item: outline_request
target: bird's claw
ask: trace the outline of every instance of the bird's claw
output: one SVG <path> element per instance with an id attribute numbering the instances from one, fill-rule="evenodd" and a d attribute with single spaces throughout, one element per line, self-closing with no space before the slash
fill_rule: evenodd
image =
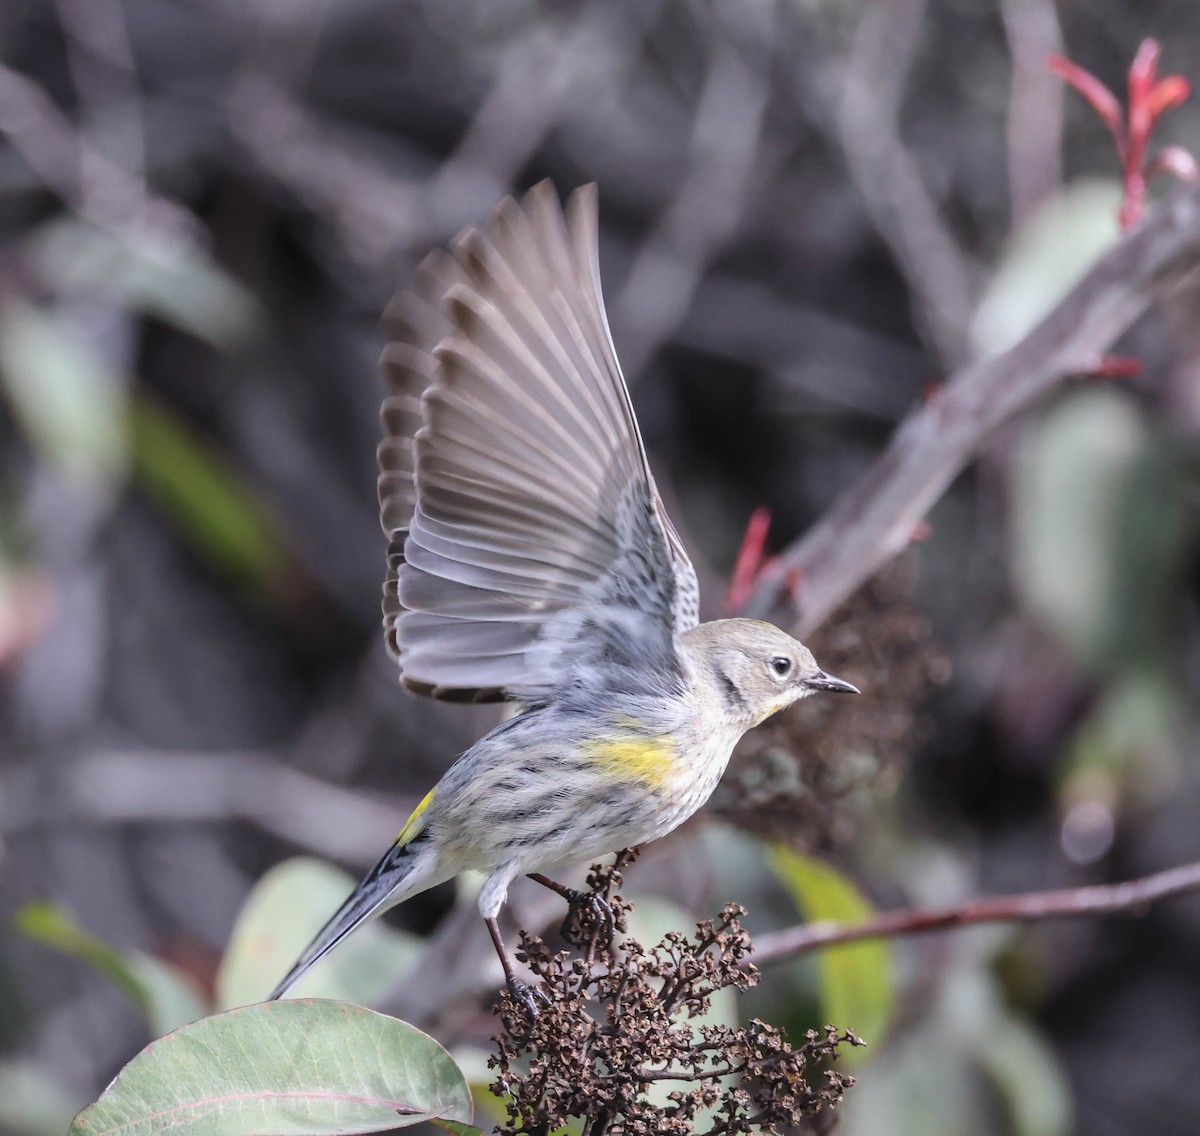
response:
<path id="1" fill-rule="evenodd" d="M 549 1006 L 551 1000 L 540 985 L 532 987 L 514 977 L 509 977 L 505 983 L 511 1002 L 524 1010 L 528 1020 L 527 1027 L 519 1031 L 513 1028 L 513 1024 L 505 1020 L 503 1024 L 510 1035 L 519 1042 L 527 1040 L 532 1032 L 533 1025 L 539 1017 L 539 1004 Z"/>
<path id="2" fill-rule="evenodd" d="M 560 929 L 560 933 L 565 941 L 571 945 L 579 948 L 592 944 L 596 949 L 604 950 L 611 944 L 616 930 L 616 916 L 610 903 L 595 892 L 582 892 L 573 890 L 566 897 L 569 905 L 568 913 Z"/>

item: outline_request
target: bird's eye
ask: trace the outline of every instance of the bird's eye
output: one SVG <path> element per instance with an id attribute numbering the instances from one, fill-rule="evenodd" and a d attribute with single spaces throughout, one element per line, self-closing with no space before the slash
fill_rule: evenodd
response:
<path id="1" fill-rule="evenodd" d="M 775 674 L 780 677 L 786 676 L 790 671 L 792 667 L 792 660 L 784 656 L 776 656 L 770 660 L 770 665 Z"/>

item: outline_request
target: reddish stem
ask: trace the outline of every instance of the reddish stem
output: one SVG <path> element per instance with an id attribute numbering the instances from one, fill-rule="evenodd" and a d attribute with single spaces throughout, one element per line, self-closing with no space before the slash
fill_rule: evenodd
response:
<path id="1" fill-rule="evenodd" d="M 898 936 L 990 922 L 1033 922 L 1051 918 L 1103 914 L 1141 915 L 1155 902 L 1176 895 L 1200 890 L 1200 863 L 1191 863 L 1128 882 L 978 899 L 950 909 L 914 909 L 885 913 L 852 925 L 821 921 L 758 936 L 752 962 L 758 966 L 825 947 L 868 939 Z"/>
<path id="2" fill-rule="evenodd" d="M 771 522 L 771 512 L 766 506 L 759 506 L 751 514 L 734 567 L 730 584 L 725 599 L 726 610 L 737 610 L 753 590 L 755 583 L 768 561 L 765 551 L 767 537 Z"/>

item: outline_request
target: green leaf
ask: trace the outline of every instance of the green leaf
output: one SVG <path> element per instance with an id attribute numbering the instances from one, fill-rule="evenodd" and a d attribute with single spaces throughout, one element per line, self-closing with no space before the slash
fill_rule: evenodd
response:
<path id="1" fill-rule="evenodd" d="M 984 933 L 995 929 L 975 928 L 957 935 L 946 954 L 937 982 L 913 1008 L 909 1019 L 839 1107 L 839 1136 L 877 1136 L 881 1133 L 921 1136 L 960 1136 L 964 1133 L 1003 1132 L 1016 1136 L 1064 1136 L 1071 1131 L 1071 1097 L 1063 1071 L 1052 1050 L 1030 1025 L 1007 1008 L 990 968 L 997 946 L 1009 936 Z M 998 1124 L 998 1099 L 1008 1116 Z"/>
<path id="2" fill-rule="evenodd" d="M 7 300 L 0 315 L 0 374 L 10 403 L 21 426 L 43 455 L 72 479 L 88 485 L 115 481 L 122 473 L 126 462 L 125 382 L 78 333 L 67 318 L 16 300 Z"/>
<path id="3" fill-rule="evenodd" d="M 264 875 L 248 896 L 237 919 L 217 978 L 217 1001 L 221 1009 L 246 1004 L 264 999 L 357 883 L 350 875 L 318 859 L 302 857 L 283 862 Z M 383 997 L 417 961 L 423 946 L 418 938 L 374 921 L 360 928 L 297 983 L 288 997 L 317 997 L 369 1003 Z"/>
<path id="4" fill-rule="evenodd" d="M 649 897 L 640 897 L 629 919 L 628 936 L 643 944 L 659 944 L 671 931 L 683 932 L 691 942 L 697 920 L 685 910 L 665 900 Z M 736 1026 L 739 1021 L 736 990 L 724 988 L 713 995 L 709 1009 L 701 1016 L 676 1021 L 678 1028 L 691 1030 L 694 1042 L 702 1041 L 705 1028 L 712 1026 Z M 650 1083 L 645 1090 L 647 1098 L 661 1109 L 670 1105 L 670 1093 L 690 1086 L 665 1080 Z M 702 1128 L 715 1119 L 716 1103 L 697 1112 L 698 1127 Z M 719 1082 L 731 1088 L 736 1078 L 726 1077 Z"/>
<path id="5" fill-rule="evenodd" d="M 151 1136 L 169 1129 L 174 1136 L 323 1136 L 386 1131 L 436 1117 L 469 1125 L 472 1101 L 465 1080 L 447 1052 L 431 1038 L 407 1023 L 350 1004 L 321 1000 L 288 1000 L 241 1008 L 201 1020 L 149 1045 L 125 1067 L 97 1102 L 77 1114 L 68 1136 Z"/>
<path id="6" fill-rule="evenodd" d="M 1118 394 L 1095 389 L 1062 402 L 1045 415 L 1022 449 L 1017 469 L 1014 556 L 1017 583 L 1030 606 L 1050 624 L 1083 659 L 1096 659 L 1106 637 L 1113 583 L 1113 552 L 1121 484 L 1144 442 L 1144 430 L 1133 407 Z"/>
<path id="7" fill-rule="evenodd" d="M 856 1083 L 837 1110 L 837 1136 L 955 1136 L 996 1135 L 991 1123 L 995 1107 L 984 1092 L 984 1083 L 957 1036 L 938 1032 L 934 1024 L 923 1022 L 907 1024 L 882 1052 L 877 1052 L 868 1073 L 857 1078 Z"/>
<path id="8" fill-rule="evenodd" d="M 61 1136 L 74 1111 L 67 1094 L 60 1086 L 37 1069 L 26 1063 L 0 1062 L 0 1130 L 10 1136 Z"/>
<path id="9" fill-rule="evenodd" d="M 1059 403 L 1042 419 L 1022 449 L 1017 471 L 1014 554 L 1015 579 L 1028 605 L 1057 632 L 1081 663 L 1103 674 L 1121 670 L 1157 669 L 1174 635 L 1182 609 L 1187 540 L 1181 455 L 1166 440 L 1151 435 L 1128 399 L 1109 389 L 1086 389 Z"/>
<path id="10" fill-rule="evenodd" d="M 41 276 L 57 290 L 68 293 L 89 290 L 153 314 L 219 349 L 234 350 L 251 341 L 263 318 L 253 295 L 213 261 L 205 250 L 188 239 L 171 240 L 149 231 L 121 235 L 98 227 L 74 216 L 44 226 L 31 248 Z"/>
<path id="11" fill-rule="evenodd" d="M 886 941 L 874 940 L 822 948 L 818 956 L 823 1024 L 827 1023 L 854 1030 L 870 1043 L 882 1041 L 893 1012 L 894 992 L 891 946 Z M 828 921 L 850 925 L 862 922 L 874 914 L 872 906 L 849 880 L 825 863 L 778 845 L 772 851 L 769 862 L 809 922 Z M 846 1049 L 842 1059 L 851 1062 L 865 1059 L 865 1051 Z"/>
<path id="12" fill-rule="evenodd" d="M 14 920 L 17 929 L 26 936 L 69 955 L 83 959 L 118 986 L 141 1010 L 152 1033 L 158 1037 L 204 1015 L 206 1008 L 202 995 L 191 980 L 179 970 L 141 951 L 121 951 L 79 927 L 67 914 L 50 902 L 37 902 L 24 905 L 17 913 Z"/>
<path id="13" fill-rule="evenodd" d="M 470 1087 L 474 1101 L 477 1121 L 491 1128 L 500 1126 L 506 1118 L 507 1095 L 493 1093 L 492 1085 L 495 1074 L 488 1064 L 493 1052 L 472 1044 L 460 1044 L 451 1049 L 451 1055 L 463 1073 Z"/>
<path id="14" fill-rule="evenodd" d="M 1013 1014 L 1001 1011 L 995 1016 L 986 1037 L 973 1051 L 976 1060 L 998 1090 L 1008 1109 L 1014 1136 L 1064 1136 L 1072 1129 L 1072 1104 L 1070 1092 L 1063 1071 L 1053 1050 L 1040 1035 Z"/>
<path id="15" fill-rule="evenodd" d="M 266 591 L 282 577 L 286 556 L 270 514 L 222 456 L 164 405 L 137 391 L 130 405 L 134 470 L 139 480 L 175 522 L 199 554 L 215 569 L 260 591 Z"/>
<path id="16" fill-rule="evenodd" d="M 1045 203 L 1016 236 L 1002 258 L 980 301 L 972 329 L 972 341 L 979 354 L 987 356 L 1006 350 L 1031 330 L 1119 236 L 1116 218 L 1123 192 L 1116 181 L 1079 180 Z"/>

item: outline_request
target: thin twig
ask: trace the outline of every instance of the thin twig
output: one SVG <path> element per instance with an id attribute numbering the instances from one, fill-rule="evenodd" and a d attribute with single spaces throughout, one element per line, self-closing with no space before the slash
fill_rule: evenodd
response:
<path id="1" fill-rule="evenodd" d="M 919 522 L 952 481 L 977 454 L 990 434 L 1067 378 L 1092 371 L 1114 342 L 1154 302 L 1170 294 L 1200 271 L 1200 187 L 1188 187 L 1159 206 L 1136 231 L 1121 240 L 1094 265 L 1043 321 L 1007 352 L 965 367 L 901 424 L 885 451 L 804 537 L 788 548 L 761 580 L 744 614 L 766 616 L 781 599 L 787 580 L 798 580 L 796 631 L 802 638 L 909 542 Z"/>
<path id="2" fill-rule="evenodd" d="M 1110 913 L 1140 916 L 1153 903 L 1172 896 L 1200 890 L 1200 861 L 1121 883 L 984 898 L 946 909 L 911 909 L 886 913 L 853 925 L 821 921 L 758 936 L 752 962 L 759 965 L 792 958 L 816 949 L 868 939 L 891 937 L 991 922 L 1031 922 L 1054 918 Z"/>

